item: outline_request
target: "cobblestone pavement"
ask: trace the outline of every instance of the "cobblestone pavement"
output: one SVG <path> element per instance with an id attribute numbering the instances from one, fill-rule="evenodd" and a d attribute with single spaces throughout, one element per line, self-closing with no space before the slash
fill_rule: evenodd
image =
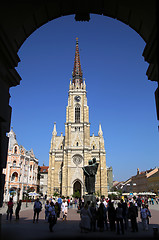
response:
<path id="1" fill-rule="evenodd" d="M 56 225 L 54 227 L 54 232 L 49 232 L 48 223 L 44 219 L 44 209 L 40 214 L 39 223 L 33 223 L 33 204 L 28 204 L 28 207 L 23 206 L 20 215 L 20 220 L 18 221 L 15 220 L 15 216 L 13 214 L 13 218 L 11 222 L 6 220 L 6 210 L 2 215 L 1 234 L 0 239 L 3 240 L 13 239 L 16 238 L 16 240 L 31 240 L 58 239 L 81 239 L 88 238 L 95 239 L 93 238 L 101 239 L 99 238 L 114 239 L 148 239 L 153 238 L 153 227 L 157 227 L 159 231 L 159 206 L 150 206 L 152 217 L 150 220 L 149 230 L 146 232 L 142 230 L 142 225 L 139 217 L 138 220 L 139 232 L 132 233 L 130 228 L 126 231 L 124 235 L 118 235 L 114 232 L 107 231 L 99 232 L 100 231 L 85 233 L 81 233 L 79 228 L 80 216 L 76 209 L 69 209 L 68 213 L 68 217 L 67 221 L 62 221 L 62 218 L 59 218 Z M 2 208 L 1 211 L 2 214 Z M 155 239 L 158 239 L 159 237 Z"/>

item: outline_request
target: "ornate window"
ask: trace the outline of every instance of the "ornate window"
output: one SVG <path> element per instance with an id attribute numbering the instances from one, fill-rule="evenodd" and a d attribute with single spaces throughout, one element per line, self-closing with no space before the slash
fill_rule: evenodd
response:
<path id="1" fill-rule="evenodd" d="M 15 172 L 12 174 L 11 181 L 18 181 L 18 174 L 19 173 Z"/>
<path id="2" fill-rule="evenodd" d="M 77 141 L 76 146 L 78 146 L 78 142 Z"/>
<path id="3" fill-rule="evenodd" d="M 73 161 L 76 166 L 80 164 L 81 164 L 82 160 L 82 156 L 77 154 L 73 156 Z"/>
<path id="4" fill-rule="evenodd" d="M 75 108 L 75 123 L 80 123 L 80 106 L 78 104 Z"/>
<path id="5" fill-rule="evenodd" d="M 14 159 L 13 163 L 13 167 L 16 167 L 16 161 Z"/>
<path id="6" fill-rule="evenodd" d="M 14 151 L 15 154 L 17 154 L 17 146 L 15 146 Z"/>

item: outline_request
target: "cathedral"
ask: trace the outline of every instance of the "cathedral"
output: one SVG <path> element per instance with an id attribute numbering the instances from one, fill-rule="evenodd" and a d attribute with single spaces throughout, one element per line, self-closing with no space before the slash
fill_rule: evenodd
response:
<path id="1" fill-rule="evenodd" d="M 57 137 L 56 124 L 55 122 L 52 134 L 49 156 L 48 183 L 48 188 L 47 193 L 48 197 L 52 196 L 55 192 L 66 197 L 71 196 L 78 190 L 82 197 L 86 192 L 84 175 L 82 167 L 88 165 L 88 161 L 95 157 L 98 164 L 99 162 L 95 183 L 95 193 L 100 196 L 103 195 L 106 197 L 108 195 L 107 184 L 106 152 L 105 151 L 103 133 L 100 123 L 99 126 L 98 136 L 94 135 L 90 136 L 89 108 L 87 104 L 87 95 L 85 79 L 83 79 L 83 74 L 81 68 L 80 58 L 79 53 L 78 38 L 76 38 L 76 48 L 75 53 L 74 66 L 72 74 L 72 80 L 70 80 L 69 89 L 68 100 L 68 104 L 66 110 L 65 137 L 61 132 L 61 135 Z"/>

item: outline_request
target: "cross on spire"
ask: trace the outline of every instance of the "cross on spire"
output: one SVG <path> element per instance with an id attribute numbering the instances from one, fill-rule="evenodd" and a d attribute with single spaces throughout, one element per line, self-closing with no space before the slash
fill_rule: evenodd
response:
<path id="1" fill-rule="evenodd" d="M 73 79 L 72 83 L 73 82 L 75 84 L 79 84 L 83 83 L 83 74 L 81 68 L 80 60 L 79 51 L 78 42 L 78 38 L 76 38 L 76 48 L 74 62 L 74 67 L 72 75 Z"/>

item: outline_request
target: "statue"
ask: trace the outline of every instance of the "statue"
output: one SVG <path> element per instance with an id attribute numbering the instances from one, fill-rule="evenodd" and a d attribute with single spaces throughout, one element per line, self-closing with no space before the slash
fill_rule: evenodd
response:
<path id="1" fill-rule="evenodd" d="M 88 161 L 89 165 L 86 166 L 82 168 L 84 172 L 85 177 L 85 181 L 86 191 L 89 193 L 87 194 L 91 194 L 95 193 L 95 176 L 97 172 L 98 166 L 99 163 L 96 162 L 96 158 L 92 158 L 94 159 Z"/>

